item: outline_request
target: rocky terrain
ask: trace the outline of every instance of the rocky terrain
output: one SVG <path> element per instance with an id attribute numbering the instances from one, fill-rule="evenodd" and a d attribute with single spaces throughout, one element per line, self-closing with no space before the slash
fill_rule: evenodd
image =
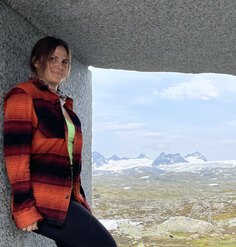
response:
<path id="1" fill-rule="evenodd" d="M 189 167 L 178 172 L 179 168 L 171 169 L 164 169 L 164 167 L 160 167 L 155 170 L 152 167 L 144 166 L 135 167 L 127 169 L 99 170 L 94 171 L 93 180 L 93 209 L 94 213 L 108 228 L 112 232 L 120 247 L 152 247 L 157 246 L 164 247 L 171 246 L 175 247 L 194 246 L 231 247 L 236 246 L 236 166 L 221 166 L 208 164 L 205 170 L 203 165 L 196 169 L 197 164 L 193 165 L 194 169 L 188 169 L 192 165 L 184 163 Z M 143 159 L 139 161 L 146 164 Z M 114 166 L 120 163 L 113 163 Z"/>

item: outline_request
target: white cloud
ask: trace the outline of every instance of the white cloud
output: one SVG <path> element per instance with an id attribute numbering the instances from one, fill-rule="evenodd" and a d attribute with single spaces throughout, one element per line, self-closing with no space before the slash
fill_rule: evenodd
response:
<path id="1" fill-rule="evenodd" d="M 219 97 L 220 93 L 219 89 L 213 85 L 213 83 L 209 80 L 200 75 L 196 75 L 198 76 L 193 77 L 193 79 L 187 82 L 183 82 L 170 87 L 159 91 L 155 91 L 155 94 L 160 96 L 166 98 L 177 100 L 182 99 L 197 100 L 195 99 L 202 100 L 210 100 L 208 99 Z"/>
<path id="2" fill-rule="evenodd" d="M 95 132 L 101 132 L 105 130 L 122 131 L 128 131 L 136 129 L 140 129 L 138 128 L 142 127 L 146 125 L 143 123 L 137 123 L 133 122 L 125 123 L 114 122 L 110 121 L 112 122 L 97 123 L 96 126 L 97 127 L 92 130 Z"/>
<path id="3" fill-rule="evenodd" d="M 134 139 L 141 138 L 139 137 L 144 138 L 152 138 L 159 137 L 159 138 L 167 135 L 169 133 L 165 132 L 157 131 L 139 130 L 121 130 L 123 131 L 119 131 L 118 134 L 127 137 L 125 136 L 133 137 Z"/>
<path id="4" fill-rule="evenodd" d="M 153 102 L 154 98 L 152 94 L 148 95 L 139 96 L 135 97 L 131 102 L 132 104 L 137 105 L 151 105 Z"/>
<path id="5" fill-rule="evenodd" d="M 236 120 L 233 120 L 226 123 L 227 126 L 236 127 Z"/>
<path id="6" fill-rule="evenodd" d="M 236 139 L 221 139 L 223 140 L 218 140 L 219 143 L 224 144 L 236 144 Z"/>
<path id="7" fill-rule="evenodd" d="M 216 74 L 209 73 L 199 74 L 194 75 L 190 74 L 184 75 L 192 79 L 176 84 L 178 83 L 161 90 L 157 90 L 153 93 L 162 97 L 177 100 L 183 99 L 192 100 L 209 100 L 215 98 L 219 98 L 225 101 L 231 101 L 235 99 L 236 87 L 236 77 L 231 75 Z"/>

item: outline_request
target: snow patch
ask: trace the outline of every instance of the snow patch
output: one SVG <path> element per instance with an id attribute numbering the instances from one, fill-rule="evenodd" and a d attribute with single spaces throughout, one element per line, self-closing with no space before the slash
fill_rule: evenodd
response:
<path id="1" fill-rule="evenodd" d="M 218 186 L 218 184 L 212 183 L 214 184 L 209 184 L 209 186 Z"/>
<path id="2" fill-rule="evenodd" d="M 113 220 L 115 219 L 100 219 L 99 221 L 105 226 L 107 230 L 116 230 L 119 226 L 120 224 L 124 223 L 129 224 L 133 226 L 136 226 L 142 223 L 143 222 L 136 222 L 132 221 L 129 219 Z"/>
<path id="3" fill-rule="evenodd" d="M 127 190 L 128 190 L 132 187 L 125 187 L 122 189 Z"/>
<path id="4" fill-rule="evenodd" d="M 236 160 L 232 160 L 228 161 L 213 161 L 194 163 L 181 163 L 169 165 L 160 165 L 159 168 L 165 171 L 170 172 L 193 172 L 193 173 L 202 171 L 202 170 L 206 169 L 223 168 L 232 168 L 236 167 Z M 215 174 L 218 174 L 219 172 L 221 173 L 224 171 L 221 169 Z"/>
<path id="5" fill-rule="evenodd" d="M 138 159 L 120 160 L 116 161 L 112 160 L 109 160 L 107 164 L 103 165 L 103 166 L 96 169 L 97 170 L 110 171 L 114 171 L 116 172 L 128 169 L 139 167 L 152 167 L 152 160 L 145 158 L 143 159 Z"/>

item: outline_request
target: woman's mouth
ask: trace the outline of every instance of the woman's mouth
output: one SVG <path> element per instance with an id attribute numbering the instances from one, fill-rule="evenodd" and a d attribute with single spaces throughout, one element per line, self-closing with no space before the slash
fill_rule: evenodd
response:
<path id="1" fill-rule="evenodd" d="M 60 77 L 63 77 L 63 73 L 59 72 L 52 71 L 53 74 Z"/>

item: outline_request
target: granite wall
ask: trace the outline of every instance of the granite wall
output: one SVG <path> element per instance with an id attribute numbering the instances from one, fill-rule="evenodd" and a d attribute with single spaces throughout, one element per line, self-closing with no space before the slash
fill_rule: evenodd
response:
<path id="1" fill-rule="evenodd" d="M 0 2 L 0 196 L 0 247 L 19 247 L 55 246 L 53 241 L 52 241 L 33 233 L 27 233 L 17 230 L 14 223 L 11 218 L 10 213 L 10 190 L 3 158 L 3 138 L 2 134 L 3 126 L 3 99 L 6 92 L 18 82 L 27 80 L 30 75 L 30 71 L 28 66 L 31 49 L 34 43 L 40 38 L 46 36 L 41 33 L 21 16 L 17 14 L 10 8 L 2 2 Z M 92 97 L 91 72 L 86 67 L 73 57 L 71 75 L 70 79 L 63 87 L 65 92 L 74 99 L 74 107 L 82 122 L 82 126 L 84 134 L 83 164 L 82 177 L 83 186 L 87 195 L 89 201 L 91 201 L 91 141 Z"/>
<path id="2" fill-rule="evenodd" d="M 0 0 L 6 3 L 32 23 L 43 32 L 56 34 L 71 41 L 70 43 L 82 63 L 101 68 L 108 68 L 141 71 L 197 73 L 221 73 L 236 74 L 235 44 L 236 22 L 236 0 L 230 0 L 226 1 L 222 0 L 130 0 L 105 0 L 101 1 L 95 0 L 67 0 L 42 0 L 38 1 L 32 0 Z"/>

